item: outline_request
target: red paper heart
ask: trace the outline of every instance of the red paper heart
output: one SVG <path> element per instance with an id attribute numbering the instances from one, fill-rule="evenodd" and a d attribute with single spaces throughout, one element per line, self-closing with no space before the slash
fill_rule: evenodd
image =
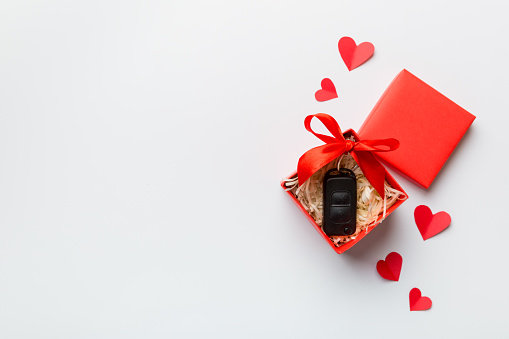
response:
<path id="1" fill-rule="evenodd" d="M 345 64 L 350 71 L 356 68 L 365 62 L 373 55 L 374 51 L 374 47 L 372 43 L 368 42 L 364 42 L 358 45 L 357 46 L 355 42 L 352 38 L 348 37 L 342 37 L 338 43 L 338 48 L 342 58 Z"/>
<path id="2" fill-rule="evenodd" d="M 321 88 L 323 88 L 317 91 L 316 90 L 315 96 L 316 100 L 321 102 L 329 100 L 338 97 L 335 86 L 334 85 L 332 81 L 328 78 L 324 78 L 321 82 Z"/>
<path id="3" fill-rule="evenodd" d="M 451 218 L 449 214 L 443 211 L 433 214 L 429 207 L 425 205 L 420 205 L 415 208 L 414 212 L 414 216 L 416 224 L 424 241 L 434 236 L 442 231 L 449 226 L 451 222 Z"/>
<path id="4" fill-rule="evenodd" d="M 399 279 L 403 261 L 402 256 L 396 252 L 392 252 L 387 255 L 385 260 L 379 260 L 376 267 L 379 275 L 385 279 L 389 280 L 398 281 Z"/>
<path id="5" fill-rule="evenodd" d="M 430 309 L 432 305 L 432 300 L 428 297 L 422 297 L 421 292 L 418 288 L 414 288 L 410 291 L 409 295 L 410 311 L 417 311 L 426 310 Z"/>

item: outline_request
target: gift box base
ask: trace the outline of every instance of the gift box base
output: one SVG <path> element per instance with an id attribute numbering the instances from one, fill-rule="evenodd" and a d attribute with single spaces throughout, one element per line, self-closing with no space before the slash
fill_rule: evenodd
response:
<path id="1" fill-rule="evenodd" d="M 363 230 L 356 238 L 340 246 L 336 246 L 331 240 L 328 235 L 324 233 L 320 225 L 317 224 L 314 219 L 306 210 L 292 192 L 286 190 L 285 180 L 293 178 L 297 175 L 296 171 L 280 182 L 281 186 L 294 202 L 311 223 L 315 229 L 334 250 L 336 252 L 340 254 L 348 250 L 361 240 L 375 228 L 382 220 L 383 216 L 379 214 L 377 221 L 372 225 Z M 390 174 L 386 169 L 386 180 L 392 187 L 403 193 L 405 199 L 400 199 L 394 203 L 391 207 L 387 209 L 385 217 L 386 218 L 404 202 L 409 197 L 403 189 Z M 342 134 L 346 137 L 352 134 L 356 141 L 360 140 L 359 136 L 351 129 Z"/>

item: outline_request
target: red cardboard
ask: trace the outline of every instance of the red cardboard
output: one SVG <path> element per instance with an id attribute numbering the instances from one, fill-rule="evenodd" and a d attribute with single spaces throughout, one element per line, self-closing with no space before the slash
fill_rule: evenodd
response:
<path id="1" fill-rule="evenodd" d="M 400 274 L 403 260 L 401 255 L 396 252 L 392 252 L 387 255 L 385 260 L 379 260 L 376 267 L 377 271 L 382 278 L 389 280 L 395 281 L 399 281 Z"/>
<path id="2" fill-rule="evenodd" d="M 353 39 L 349 37 L 342 37 L 338 43 L 338 49 L 343 60 L 349 71 L 354 69 L 361 65 L 369 59 L 373 55 L 374 51 L 374 47 L 372 43 L 368 42 L 364 42 L 358 45 L 357 46 Z"/>
<path id="3" fill-rule="evenodd" d="M 421 311 L 430 309 L 432 305 L 432 300 L 428 297 L 423 297 L 420 290 L 418 288 L 414 288 L 410 291 L 409 295 L 410 311 Z"/>
<path id="4" fill-rule="evenodd" d="M 400 148 L 391 152 L 376 155 L 396 170 L 421 187 L 428 188 L 447 160 L 475 118 L 475 116 L 471 114 L 406 70 L 402 70 L 395 78 L 381 97 L 360 129 L 359 134 L 362 139 L 376 139 L 389 136 L 400 141 Z"/>
<path id="5" fill-rule="evenodd" d="M 324 233 L 322 229 L 309 214 L 298 200 L 290 191 L 286 191 L 285 180 L 281 181 L 281 186 L 291 198 L 298 207 L 311 223 L 315 229 L 334 250 L 336 252 L 340 254 L 351 248 L 368 234 L 373 231 L 375 227 L 379 224 L 382 219 L 382 215 L 379 216 L 375 224 L 369 227 L 364 231 L 359 234 L 356 238 L 338 247 L 336 247 L 327 234 Z M 408 196 L 401 186 L 396 181 L 389 172 L 385 169 L 385 178 L 390 185 L 401 192 L 406 196 Z M 387 209 L 386 218 L 406 200 L 402 199 L 394 203 L 391 207 Z M 356 132 L 350 129 L 343 133 L 343 137 L 353 136 L 357 142 L 362 140 Z M 297 174 L 296 171 L 284 179 L 294 178 Z"/>
<path id="6" fill-rule="evenodd" d="M 451 217 L 448 213 L 443 211 L 433 214 L 431 210 L 427 205 L 421 205 L 416 207 L 414 211 L 414 216 L 416 224 L 424 241 L 432 237 L 441 232 L 450 225 L 451 221 Z"/>
<path id="7" fill-rule="evenodd" d="M 321 88 L 323 88 L 315 92 L 315 98 L 316 100 L 321 102 L 329 100 L 338 97 L 334 83 L 328 78 L 324 78 L 321 82 Z"/>

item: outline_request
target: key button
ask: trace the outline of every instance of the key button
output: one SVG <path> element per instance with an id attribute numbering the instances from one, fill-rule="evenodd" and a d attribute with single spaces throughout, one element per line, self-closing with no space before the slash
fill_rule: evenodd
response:
<path id="1" fill-rule="evenodd" d="M 332 193 L 331 200 L 331 205 L 335 206 L 342 205 L 347 205 L 347 206 L 351 204 L 351 193 L 347 191 L 337 191 Z"/>
<path id="2" fill-rule="evenodd" d="M 335 223 L 344 223 L 349 222 L 351 218 L 350 209 L 349 207 L 344 207 L 332 206 L 330 210 L 330 220 Z"/>

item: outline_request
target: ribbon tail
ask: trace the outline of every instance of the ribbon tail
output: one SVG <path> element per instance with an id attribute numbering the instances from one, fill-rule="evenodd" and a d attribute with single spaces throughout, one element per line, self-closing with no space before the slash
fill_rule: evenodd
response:
<path id="1" fill-rule="evenodd" d="M 365 176 L 377 192 L 378 192 L 382 199 L 386 198 L 385 197 L 385 169 L 383 165 L 378 161 L 372 153 L 368 152 L 358 152 L 352 151 L 351 154 L 361 169 Z"/>
<path id="2" fill-rule="evenodd" d="M 297 170 L 298 174 L 299 187 L 307 180 L 315 173 L 323 167 L 344 153 L 345 149 L 345 145 L 331 144 L 326 144 L 311 149 L 302 155 L 299 159 Z"/>

